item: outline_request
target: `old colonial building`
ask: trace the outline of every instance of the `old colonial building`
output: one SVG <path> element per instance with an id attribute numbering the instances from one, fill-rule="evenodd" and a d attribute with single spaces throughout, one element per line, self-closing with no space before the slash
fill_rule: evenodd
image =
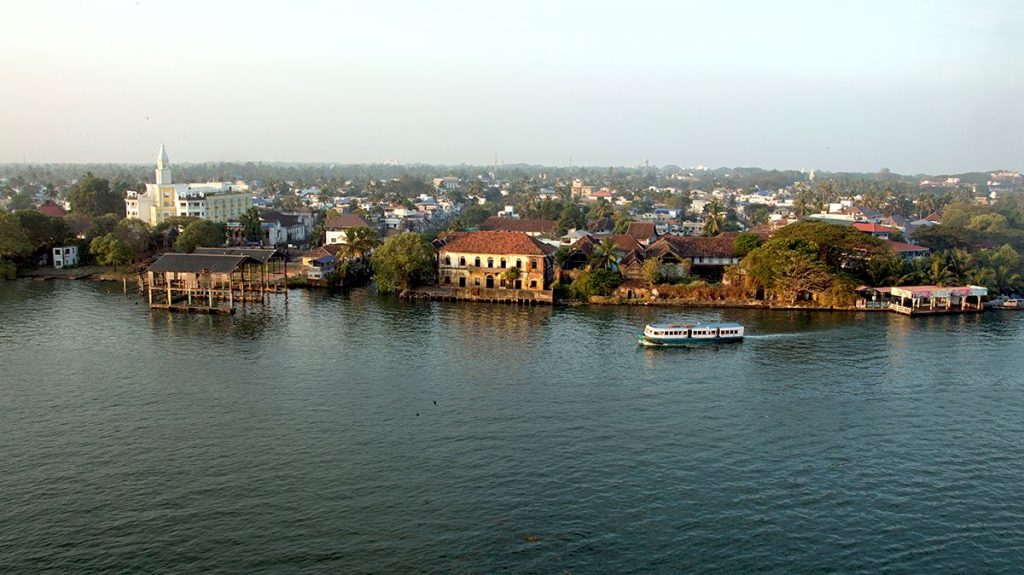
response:
<path id="1" fill-rule="evenodd" d="M 523 233 L 500 231 L 480 231 L 453 235 L 439 248 L 439 285 L 444 286 L 466 288 L 500 288 L 543 291 L 549 289 L 553 276 L 553 265 L 551 255 L 555 248 Z"/>

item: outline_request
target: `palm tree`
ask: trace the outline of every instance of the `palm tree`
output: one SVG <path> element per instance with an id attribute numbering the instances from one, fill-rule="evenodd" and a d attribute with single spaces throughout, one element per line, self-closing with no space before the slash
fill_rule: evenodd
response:
<path id="1" fill-rule="evenodd" d="M 515 282 L 520 278 L 521 272 L 520 267 L 513 266 L 506 269 L 503 273 L 503 278 L 506 282 L 506 287 L 512 288 L 515 287 Z"/>
<path id="2" fill-rule="evenodd" d="M 595 246 L 590 261 L 592 267 L 603 269 L 610 269 L 619 261 L 618 249 L 611 238 L 607 238 Z"/>
<path id="3" fill-rule="evenodd" d="M 943 257 L 939 254 L 935 254 L 931 258 L 930 264 L 927 266 L 926 271 L 928 282 L 937 286 L 946 286 L 956 283 L 956 277 Z"/>
<path id="4" fill-rule="evenodd" d="M 721 205 L 717 201 L 713 201 L 705 206 L 705 219 L 703 229 L 703 236 L 716 236 L 721 233 L 724 222 L 724 216 Z"/>
<path id="5" fill-rule="evenodd" d="M 362 259 L 374 249 L 379 243 L 373 230 L 367 227 L 359 227 L 346 230 L 346 241 L 343 250 L 346 257 L 350 259 Z"/>

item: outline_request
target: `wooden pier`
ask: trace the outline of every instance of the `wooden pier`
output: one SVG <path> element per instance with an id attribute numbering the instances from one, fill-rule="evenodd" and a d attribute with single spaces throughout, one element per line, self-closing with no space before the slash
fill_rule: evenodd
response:
<path id="1" fill-rule="evenodd" d="M 236 305 L 259 302 L 266 303 L 271 294 L 284 293 L 287 299 L 287 288 L 283 281 L 287 274 L 287 262 L 278 250 L 247 248 L 200 248 L 190 254 L 167 253 L 153 262 L 140 277 L 140 292 L 144 293 L 150 308 L 182 313 L 221 314 L 235 314 Z M 274 265 L 281 265 L 284 271 L 279 280 L 276 276 Z"/>

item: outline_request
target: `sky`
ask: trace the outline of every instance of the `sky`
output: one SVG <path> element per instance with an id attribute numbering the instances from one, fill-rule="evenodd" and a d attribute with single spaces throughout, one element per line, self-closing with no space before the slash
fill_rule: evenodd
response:
<path id="1" fill-rule="evenodd" d="M 466 1 L 258 2 L 103 0 L 4 2 L 0 7 L 5 30 L 0 37 L 0 162 L 154 162 L 160 143 L 166 144 L 172 163 L 212 161 L 381 162 L 463 164 L 524 163 L 564 166 L 694 165 L 871 172 L 886 167 L 897 173 L 944 173 L 996 169 L 1024 169 L 1020 143 L 1024 128 L 1024 3 L 1015 1 L 666 1 Z"/>

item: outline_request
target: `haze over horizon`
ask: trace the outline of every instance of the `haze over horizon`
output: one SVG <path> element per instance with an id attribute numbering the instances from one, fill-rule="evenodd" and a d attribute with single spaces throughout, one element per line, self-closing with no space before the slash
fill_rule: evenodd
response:
<path id="1" fill-rule="evenodd" d="M 0 11 L 9 25 L 0 41 L 0 57 L 10 89 L 0 92 L 0 162 L 151 163 L 161 143 L 166 143 L 172 162 L 255 161 L 366 163 L 384 162 L 488 165 L 493 162 L 583 166 L 665 164 L 860 171 L 888 168 L 897 173 L 951 173 L 1002 168 L 1022 169 L 1018 139 L 1024 128 L 1018 105 L 1024 95 L 1023 5 L 1006 0 L 821 3 L 811 1 L 696 3 L 633 2 L 626 9 L 581 2 L 520 2 L 499 8 L 467 2 L 292 3 L 162 3 L 130 0 L 93 3 L 56 2 L 7 4 Z"/>

